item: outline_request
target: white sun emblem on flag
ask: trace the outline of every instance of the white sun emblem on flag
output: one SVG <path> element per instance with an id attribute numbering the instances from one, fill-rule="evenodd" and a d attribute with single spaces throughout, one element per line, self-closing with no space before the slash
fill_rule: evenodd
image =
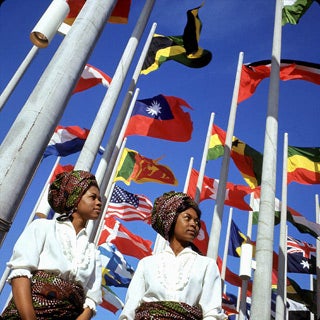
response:
<path id="1" fill-rule="evenodd" d="M 152 116 L 154 116 L 154 117 L 161 113 L 161 107 L 159 102 L 153 100 L 151 104 L 151 105 L 146 108 L 146 112 Z"/>

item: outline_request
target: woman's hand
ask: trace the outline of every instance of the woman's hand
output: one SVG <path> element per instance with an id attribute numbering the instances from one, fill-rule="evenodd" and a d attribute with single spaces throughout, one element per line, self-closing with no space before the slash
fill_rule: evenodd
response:
<path id="1" fill-rule="evenodd" d="M 93 311 L 88 307 L 86 307 L 82 313 L 82 314 L 78 316 L 76 320 L 87 320 L 91 319 L 93 315 Z"/>

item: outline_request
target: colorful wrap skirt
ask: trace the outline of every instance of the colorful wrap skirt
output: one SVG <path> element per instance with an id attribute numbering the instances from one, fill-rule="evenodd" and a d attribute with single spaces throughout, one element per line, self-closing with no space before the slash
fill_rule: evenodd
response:
<path id="1" fill-rule="evenodd" d="M 81 285 L 68 281 L 64 280 L 53 274 L 41 270 L 34 273 L 31 279 L 31 287 L 34 311 L 35 310 L 37 319 L 41 320 L 62 319 L 68 320 L 76 319 L 83 311 L 83 304 L 85 300 L 84 291 Z M 15 305 L 13 298 L 12 298 L 0 318 L 7 320 L 21 319 Z"/>
<path id="2" fill-rule="evenodd" d="M 157 320 L 168 319 L 191 320 L 199 320 L 203 319 L 202 310 L 200 306 L 191 306 L 185 303 L 178 302 L 172 301 L 158 301 L 156 302 L 145 302 L 140 305 L 136 310 L 135 316 L 135 320 Z"/>

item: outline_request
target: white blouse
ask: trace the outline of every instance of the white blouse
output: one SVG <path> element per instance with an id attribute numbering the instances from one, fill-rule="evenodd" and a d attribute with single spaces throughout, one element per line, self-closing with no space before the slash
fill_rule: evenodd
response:
<path id="1" fill-rule="evenodd" d="M 198 304 L 202 307 L 203 315 L 203 319 L 227 319 L 221 308 L 221 280 L 218 268 L 214 260 L 208 257 L 200 255 L 193 251 L 190 247 L 186 248 L 176 256 L 168 245 L 164 251 L 155 255 L 146 257 L 139 261 L 137 268 L 128 288 L 125 305 L 119 319 L 122 320 L 129 320 L 134 319 L 135 314 L 135 310 L 142 302 L 163 301 L 172 301 L 183 302 L 193 306 Z"/>
<path id="2" fill-rule="evenodd" d="M 89 243 L 87 234 L 84 228 L 77 235 L 71 221 L 60 222 L 56 220 L 37 219 L 27 226 L 18 239 L 14 247 L 12 256 L 7 265 L 11 270 L 8 281 L 17 276 L 26 276 L 31 278 L 33 271 L 42 270 L 52 272 L 56 274 L 65 280 L 74 281 L 82 284 L 86 297 L 84 307 L 88 306 L 95 311 L 97 305 L 102 302 L 101 290 L 102 270 L 99 252 L 93 243 Z"/>

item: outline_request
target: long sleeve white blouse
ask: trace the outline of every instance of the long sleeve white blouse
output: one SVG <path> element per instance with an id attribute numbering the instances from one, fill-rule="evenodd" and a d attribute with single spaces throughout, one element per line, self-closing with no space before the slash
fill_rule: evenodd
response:
<path id="1" fill-rule="evenodd" d="M 199 255 L 190 248 L 186 248 L 176 256 L 168 245 L 164 251 L 155 255 L 146 257 L 139 261 L 137 268 L 128 288 L 125 305 L 119 319 L 122 320 L 133 320 L 135 315 L 135 310 L 142 302 L 165 301 L 172 301 L 183 302 L 191 305 L 195 305 L 199 304 L 202 308 L 203 314 L 203 319 L 209 320 L 214 319 L 227 319 L 221 308 L 221 280 L 218 268 L 214 260 L 208 257 Z"/>
<path id="2" fill-rule="evenodd" d="M 87 234 L 84 228 L 77 235 L 71 221 L 60 222 L 56 220 L 37 219 L 27 226 L 17 241 L 14 247 L 12 256 L 7 265 L 11 270 L 8 281 L 17 276 L 26 276 L 31 278 L 34 271 L 41 270 L 52 272 L 64 279 L 70 281 L 74 281 L 82 284 L 86 297 L 84 307 L 89 307 L 95 311 L 97 305 L 102 302 L 101 287 L 102 274 L 101 263 L 99 252 L 93 243 L 89 243 Z"/>

